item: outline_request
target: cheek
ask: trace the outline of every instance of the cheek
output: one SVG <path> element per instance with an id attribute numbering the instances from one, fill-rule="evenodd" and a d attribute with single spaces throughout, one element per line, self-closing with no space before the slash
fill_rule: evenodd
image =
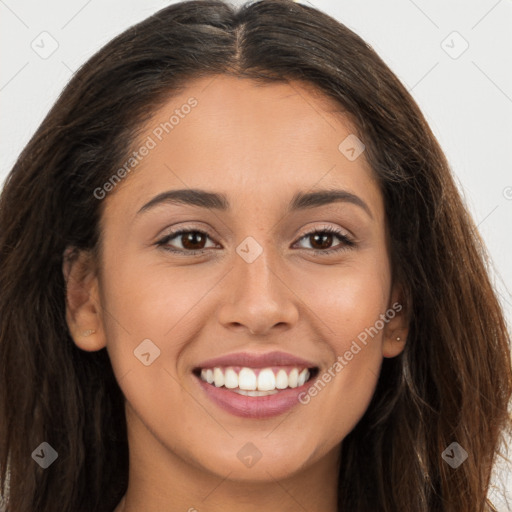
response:
<path id="1" fill-rule="evenodd" d="M 312 416 L 321 415 L 324 407 L 330 412 L 331 421 L 328 428 L 334 437 L 338 436 L 342 438 L 355 426 L 366 410 L 373 395 L 382 363 L 382 347 L 383 323 L 380 316 L 386 312 L 390 282 L 387 274 L 381 270 L 385 265 L 373 264 L 340 268 L 336 272 L 331 266 L 329 274 L 312 276 L 299 292 L 304 297 L 308 297 L 307 305 L 322 320 L 319 324 L 329 345 L 332 358 L 320 374 L 317 383 L 303 399 L 316 409 Z"/>
<path id="2" fill-rule="evenodd" d="M 374 326 L 380 315 L 386 311 L 390 286 L 389 274 L 385 272 L 386 266 L 377 262 L 366 262 L 362 260 L 354 264 L 337 267 L 333 266 L 310 273 L 307 279 L 297 279 L 297 292 L 311 311 L 315 313 L 323 324 L 326 332 L 326 337 L 339 355 L 350 347 L 350 340 L 356 339 L 359 335 Z"/>
<path id="3" fill-rule="evenodd" d="M 102 287 L 106 290 L 105 303 L 112 314 L 126 330 L 134 336 L 151 337 L 162 340 L 167 338 L 187 321 L 187 317 L 209 289 L 218 281 L 218 277 L 212 276 L 212 272 L 203 272 L 192 265 L 172 268 L 164 263 L 157 264 L 145 262 L 144 258 L 120 259 L 121 263 L 107 265 Z M 112 325 L 116 330 L 120 326 Z M 116 261 L 115 257 L 110 261 Z"/>
<path id="4" fill-rule="evenodd" d="M 188 338 L 194 336 L 191 311 L 205 293 L 202 287 L 192 287 L 190 273 L 145 264 L 130 259 L 110 258 L 110 264 L 106 264 L 103 282 L 105 311 L 105 324 L 107 335 L 107 349 L 117 381 L 133 413 L 152 429 L 164 424 L 170 437 L 177 437 L 188 425 L 187 415 L 180 415 L 176 421 L 170 418 L 170 411 L 183 411 L 192 409 L 194 413 L 200 415 L 179 381 L 176 369 L 177 362 Z"/>
<path id="5" fill-rule="evenodd" d="M 152 379 L 162 378 L 154 373 L 153 368 L 159 366 L 165 360 L 165 366 L 172 372 L 180 348 L 177 343 L 171 344 L 166 341 L 174 336 L 174 328 L 192 307 L 188 304 L 194 300 L 189 292 L 187 300 L 187 288 L 183 279 L 171 279 L 172 273 L 146 265 L 128 256 L 123 258 L 118 254 L 106 253 L 103 276 L 101 281 L 103 318 L 107 340 L 107 349 L 116 375 L 122 377 L 130 372 L 132 376 L 144 366 L 141 361 L 142 355 L 148 352 L 150 361 L 156 361 L 147 368 L 153 370 L 141 380 L 142 383 L 150 373 Z"/>

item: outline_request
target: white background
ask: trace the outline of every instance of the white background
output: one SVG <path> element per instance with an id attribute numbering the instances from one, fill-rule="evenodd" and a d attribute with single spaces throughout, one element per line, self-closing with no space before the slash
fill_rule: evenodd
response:
<path id="1" fill-rule="evenodd" d="M 460 189 L 488 247 L 495 270 L 494 279 L 510 325 L 512 318 L 512 266 L 509 262 L 512 243 L 512 0 L 449 1 L 431 0 L 343 0 L 312 0 L 311 4 L 342 22 L 370 43 L 411 92 L 420 106 L 449 159 Z M 103 45 L 126 28 L 173 2 L 161 0 L 44 0 L 0 0 L 0 48 L 2 64 L 0 74 L 0 185 L 5 178 L 20 152 L 76 69 Z M 510 505 L 501 504 L 500 511 L 512 510 L 512 478 L 508 469 L 508 484 L 497 478 L 496 485 L 507 485 Z M 50 50 L 52 44 L 58 44 L 56 51 L 47 58 L 42 58 L 31 46 L 39 46 L 41 52 Z M 468 49 L 455 59 L 458 54 L 467 43 Z"/>

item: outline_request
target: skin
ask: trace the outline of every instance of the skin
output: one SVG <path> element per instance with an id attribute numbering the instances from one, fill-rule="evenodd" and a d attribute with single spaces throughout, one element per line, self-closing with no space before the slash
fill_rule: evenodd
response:
<path id="1" fill-rule="evenodd" d="M 315 362 L 322 375 L 364 330 L 401 299 L 400 288 L 392 281 L 383 197 L 363 154 L 351 162 L 337 147 L 354 130 L 337 106 L 310 86 L 297 82 L 266 85 L 222 75 L 198 79 L 157 111 L 140 138 L 141 142 L 192 96 L 199 102 L 103 201 L 101 261 L 95 261 L 85 252 L 63 269 L 68 281 L 67 321 L 76 345 L 89 352 L 106 347 L 117 379 L 124 394 L 130 456 L 128 491 L 115 512 L 156 511 L 296 511 L 300 506 L 309 511 L 335 512 L 340 443 L 362 417 L 374 392 L 383 357 L 396 357 L 403 349 L 408 330 L 403 309 L 306 405 L 297 405 L 287 413 L 267 419 L 243 419 L 224 411 L 203 394 L 191 370 L 202 360 L 239 351 L 266 352 L 279 349 Z M 195 188 L 226 194 L 232 208 L 225 212 L 181 204 L 162 204 L 139 215 L 137 210 L 161 192 L 184 188 Z M 309 192 L 330 187 L 348 190 L 367 203 L 370 213 L 350 202 L 338 202 L 292 213 L 285 212 L 290 199 L 298 191 Z M 194 246 L 206 249 L 205 255 L 176 255 L 155 244 L 173 227 L 206 231 L 210 237 Z M 355 246 L 329 255 L 326 251 L 344 244 L 335 234 L 322 245 L 304 234 L 327 227 L 337 228 L 357 242 Z M 143 339 L 149 339 L 162 351 L 150 366 L 143 365 L 133 354 Z M 237 254 L 236 247 L 249 235 L 262 247 L 262 254 L 250 264 Z M 241 463 L 236 453 L 249 441 L 261 452 L 261 459 L 250 468 Z M 167 243 L 176 249 L 187 247 L 182 235 Z M 82 333 L 90 328 L 96 332 L 83 337 Z M 326 254 L 313 254 L 314 247 Z"/>

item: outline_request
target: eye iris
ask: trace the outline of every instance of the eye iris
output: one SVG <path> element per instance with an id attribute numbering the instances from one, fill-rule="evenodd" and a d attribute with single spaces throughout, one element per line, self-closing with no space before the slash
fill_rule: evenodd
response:
<path id="1" fill-rule="evenodd" d="M 198 232 L 187 232 L 189 233 L 182 234 L 181 238 L 183 247 L 193 250 L 205 248 L 202 246 L 198 247 L 194 245 L 201 242 L 201 238 L 204 245 L 205 240 L 205 236 Z"/>
<path id="2" fill-rule="evenodd" d="M 314 240 L 314 243 L 312 244 L 315 249 L 322 249 L 329 248 L 329 247 L 332 242 L 333 235 L 332 234 L 324 233 L 319 233 L 311 235 L 313 240 Z M 315 247 L 319 239 L 324 239 L 324 243 L 320 243 L 320 247 Z M 325 243 L 326 238 L 327 239 L 327 243 Z"/>

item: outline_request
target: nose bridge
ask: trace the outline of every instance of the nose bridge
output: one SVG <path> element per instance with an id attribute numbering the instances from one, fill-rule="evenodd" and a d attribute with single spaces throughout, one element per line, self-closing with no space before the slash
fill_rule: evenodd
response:
<path id="1" fill-rule="evenodd" d="M 261 248 L 261 252 L 255 256 L 253 261 L 246 259 L 238 254 L 239 257 L 235 264 L 235 268 L 240 284 L 239 288 L 244 297 L 248 291 L 246 299 L 256 300 L 261 299 L 266 303 L 270 299 L 274 300 L 275 284 L 274 282 L 277 278 L 271 267 L 272 263 L 271 251 L 266 243 L 265 249 Z M 240 247 L 238 252 L 247 249 L 248 243 L 244 246 Z M 249 247 L 249 251 L 254 251 L 254 248 Z"/>
<path id="2" fill-rule="evenodd" d="M 280 274 L 278 260 L 274 250 L 270 247 L 271 241 L 261 239 L 257 242 L 253 237 L 249 237 L 237 246 L 233 270 L 231 278 L 233 283 L 230 287 L 229 299 L 225 301 L 220 316 L 220 321 L 226 325 L 243 325 L 252 333 L 263 333 L 277 324 L 291 324 L 297 320 L 298 314 L 293 299 L 293 294 L 283 282 L 283 278 Z"/>

